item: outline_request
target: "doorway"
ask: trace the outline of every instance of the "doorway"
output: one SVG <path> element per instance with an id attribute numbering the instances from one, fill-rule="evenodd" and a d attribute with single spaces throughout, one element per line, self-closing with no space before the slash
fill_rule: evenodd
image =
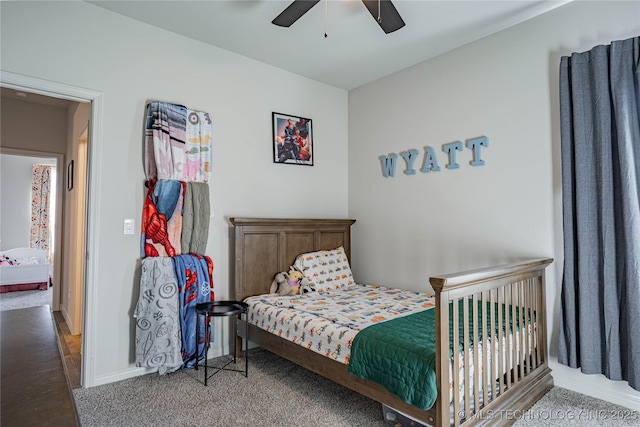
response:
<path id="1" fill-rule="evenodd" d="M 89 90 L 15 74 L 2 71 L 0 87 L 20 91 L 33 95 L 42 96 L 54 100 L 83 104 L 87 106 L 88 118 L 83 124 L 85 140 L 84 183 L 83 197 L 77 203 L 84 213 L 81 233 L 76 233 L 76 241 L 80 242 L 74 255 L 75 262 L 83 267 L 81 275 L 74 271 L 79 283 L 79 292 L 75 296 L 75 300 L 80 302 L 80 307 L 75 307 L 79 314 L 80 324 L 76 326 L 82 337 L 81 349 L 82 369 L 80 376 L 80 384 L 89 387 L 95 384 L 95 370 L 92 356 L 95 352 L 95 337 L 91 332 L 95 327 L 95 321 L 92 314 L 95 304 L 93 296 L 94 292 L 87 284 L 92 282 L 86 279 L 94 273 L 93 262 L 85 256 L 95 244 L 95 230 L 91 227 L 96 225 L 91 220 L 93 212 L 91 194 L 96 185 L 96 179 L 91 178 L 94 146 L 97 140 L 93 135 L 98 134 L 94 129 L 99 128 L 101 119 L 102 97 L 100 93 Z M 59 187 L 63 184 L 64 204 L 70 199 L 68 186 L 69 162 L 73 159 L 74 187 L 79 189 L 78 173 L 81 169 L 76 157 L 79 153 L 73 151 L 72 147 L 68 147 L 59 164 L 64 171 L 64 178 L 60 172 Z M 68 274 L 69 265 L 63 264 L 61 278 Z M 64 290 L 67 284 L 67 277 L 61 285 L 63 295 L 68 295 L 68 289 Z M 69 248 L 66 244 L 61 258 L 68 256 Z M 63 216 L 66 223 L 69 219 L 69 211 L 65 209 Z M 64 239 L 68 239 L 69 227 L 64 227 Z M 3 152 L 7 144 L 8 138 L 3 138 Z M 73 132 L 70 137 L 81 137 L 79 133 Z"/>
<path id="2" fill-rule="evenodd" d="M 58 185 L 58 165 L 62 160 L 62 155 L 53 153 L 23 152 L 2 149 L 0 157 L 0 250 L 4 251 L 17 248 L 32 248 L 48 251 L 47 261 L 51 266 L 49 270 L 49 286 L 43 288 L 41 284 L 26 284 L 13 287 L 27 290 L 16 292 L 0 293 L 3 310 L 28 307 L 47 304 L 55 310 L 59 307 L 60 255 L 60 245 L 62 206 L 56 201 L 60 199 L 60 189 Z M 34 211 L 42 214 L 34 216 Z"/>

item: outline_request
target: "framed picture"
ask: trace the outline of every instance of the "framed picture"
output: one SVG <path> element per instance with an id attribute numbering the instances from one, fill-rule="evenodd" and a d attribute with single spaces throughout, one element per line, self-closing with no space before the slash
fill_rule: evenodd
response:
<path id="1" fill-rule="evenodd" d="M 68 165 L 67 168 L 67 189 L 68 191 L 72 190 L 73 186 L 74 172 L 74 162 L 75 161 L 71 160 Z"/>
<path id="2" fill-rule="evenodd" d="M 304 165 L 313 166 L 313 152 L 312 119 L 289 115 L 273 112 L 272 115 L 273 139 L 273 157 L 274 163 Z"/>

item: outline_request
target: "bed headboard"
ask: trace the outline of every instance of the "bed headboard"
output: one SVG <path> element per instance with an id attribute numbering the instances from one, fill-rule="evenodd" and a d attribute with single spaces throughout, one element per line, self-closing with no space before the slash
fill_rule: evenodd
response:
<path id="1" fill-rule="evenodd" d="M 356 221 L 352 219 L 297 219 L 255 218 L 228 218 L 232 225 L 231 246 L 231 259 L 235 300 L 241 301 L 250 296 L 268 293 L 275 274 L 282 271 L 288 271 L 293 264 L 297 255 L 307 252 L 332 249 L 343 245 L 347 256 L 350 260 L 350 227 Z"/>

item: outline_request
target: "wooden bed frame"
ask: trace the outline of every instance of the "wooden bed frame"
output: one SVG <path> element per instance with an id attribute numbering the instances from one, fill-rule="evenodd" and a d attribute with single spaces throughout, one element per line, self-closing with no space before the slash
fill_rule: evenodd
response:
<path id="1" fill-rule="evenodd" d="M 432 408 L 425 411 L 404 402 L 378 384 L 347 374 L 347 366 L 263 330 L 253 325 L 249 325 L 249 341 L 308 369 L 426 424 L 441 427 L 483 425 L 510 425 L 554 385 L 548 365 L 544 280 L 545 269 L 553 259 L 536 259 L 513 264 L 430 278 L 436 297 L 437 357 L 436 370 L 438 398 Z M 289 269 L 298 254 L 343 246 L 349 259 L 351 250 L 350 229 L 355 219 L 304 219 L 230 218 L 232 237 L 231 254 L 235 300 L 241 301 L 250 296 L 268 293 L 275 273 Z M 499 360 L 494 361 L 505 374 L 493 379 L 487 378 L 486 370 L 482 373 L 475 371 L 473 388 L 458 392 L 458 385 L 465 380 L 458 375 L 458 358 L 452 358 L 454 365 L 452 379 L 449 370 L 449 303 L 463 300 L 462 309 L 458 314 L 458 304 L 452 304 L 454 342 L 458 339 L 457 315 L 463 316 L 464 322 L 478 317 L 473 309 L 467 310 L 470 301 L 475 308 L 479 304 L 490 304 L 491 310 L 483 310 L 482 318 L 463 333 L 490 347 L 483 337 L 478 339 L 478 323 L 512 316 L 523 351 L 500 352 Z M 473 364 L 488 366 L 487 353 L 478 351 L 473 353 Z M 500 346 L 514 344 L 510 333 L 495 338 Z M 448 390 L 450 381 L 454 383 L 453 405 L 449 402 L 448 393 L 439 390 Z M 238 333 L 242 335 L 245 330 L 245 321 L 238 319 Z M 464 361 L 469 360 L 470 348 L 464 345 Z M 534 325 L 531 339 L 525 339 L 528 327 Z M 460 407 L 461 396 L 465 403 Z"/>

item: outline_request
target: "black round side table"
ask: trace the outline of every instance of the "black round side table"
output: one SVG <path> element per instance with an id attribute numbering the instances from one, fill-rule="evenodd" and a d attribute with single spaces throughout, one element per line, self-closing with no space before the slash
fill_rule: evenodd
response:
<path id="1" fill-rule="evenodd" d="M 211 317 L 222 317 L 239 316 L 247 311 L 247 304 L 243 302 L 233 301 L 210 301 L 212 302 L 198 303 L 196 306 L 196 350 L 198 347 L 199 327 L 200 325 L 199 316 L 205 316 L 205 337 L 209 336 Z M 236 346 L 237 326 L 236 319 L 232 319 L 233 341 L 233 358 L 221 367 L 211 367 L 216 370 L 209 376 L 208 373 L 208 351 L 209 343 L 205 343 L 205 354 L 204 361 L 205 375 L 204 384 L 206 387 L 208 378 L 226 368 L 230 363 L 236 363 Z M 245 377 L 248 377 L 248 322 L 245 322 L 244 353 L 245 363 Z M 198 371 L 198 362 L 194 368 Z M 235 371 L 242 372 L 235 369 L 230 369 Z"/>

